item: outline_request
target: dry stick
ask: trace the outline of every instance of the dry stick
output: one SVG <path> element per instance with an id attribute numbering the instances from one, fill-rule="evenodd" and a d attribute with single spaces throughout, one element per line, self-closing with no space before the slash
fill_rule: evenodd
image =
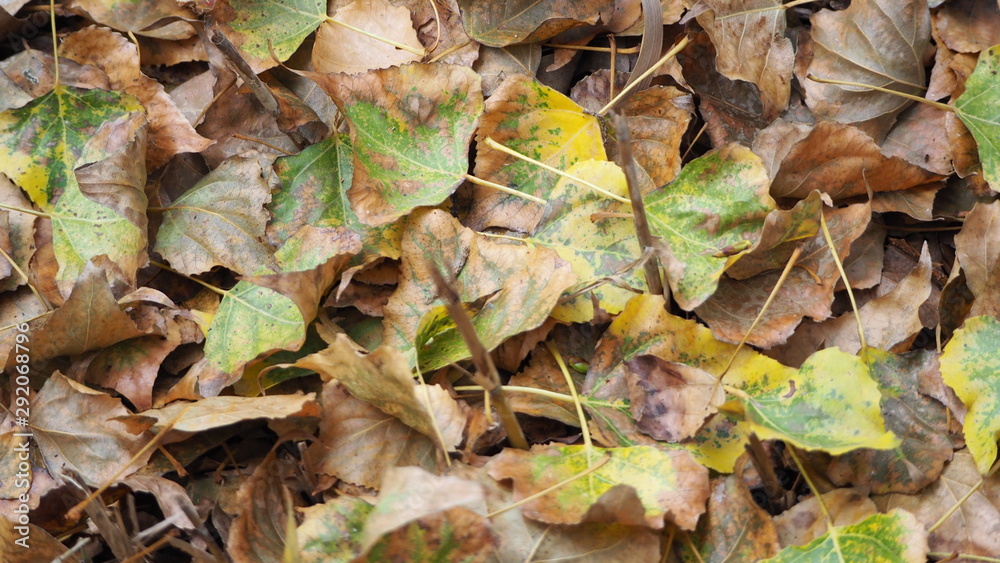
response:
<path id="1" fill-rule="evenodd" d="M 169 431 L 180 419 L 190 407 L 186 407 L 180 411 L 177 415 L 164 426 L 162 430 L 158 433 L 145 445 L 117 472 L 97 489 L 67 512 L 67 517 L 71 520 L 77 520 L 87 505 L 114 484 L 119 477 L 137 460 L 147 452 L 158 445 Z"/>
<path id="2" fill-rule="evenodd" d="M 275 96 L 257 75 L 230 41 L 221 31 L 213 28 L 213 21 L 209 16 L 206 20 L 206 29 L 209 33 L 209 39 L 223 54 L 233 66 L 233 69 L 250 89 L 256 99 L 267 112 L 276 117 L 280 114 L 279 105 Z"/>
<path id="3" fill-rule="evenodd" d="M 614 99 L 615 93 L 616 71 L 617 48 L 616 39 L 613 34 L 609 34 L 608 37 L 610 48 L 609 90 L 609 102 Z"/>
<path id="4" fill-rule="evenodd" d="M 458 330 L 469 349 L 478 373 L 473 374 L 473 380 L 487 390 L 497 409 L 511 445 L 520 449 L 529 449 L 527 441 L 503 390 L 495 364 L 477 335 L 471 320 L 464 308 L 456 291 L 446 280 L 436 264 L 428 263 L 428 268 L 440 295 L 445 300 L 447 309 Z"/>
<path id="5" fill-rule="evenodd" d="M 631 203 L 628 199 L 624 198 L 606 190 L 590 182 L 532 158 L 497 142 L 488 136 L 484 142 L 488 147 L 533 164 L 548 171 L 552 172 L 569 180 L 587 187 L 607 197 L 623 203 Z"/>
<path id="6" fill-rule="evenodd" d="M 687 46 L 690 40 L 686 35 L 669 51 L 664 56 L 645 72 L 634 81 L 630 83 L 610 102 L 599 111 L 598 115 L 603 116 L 609 111 L 618 103 L 632 92 L 647 76 L 651 76 L 656 70 L 667 62 Z"/>
<path id="7" fill-rule="evenodd" d="M 653 237 L 650 232 L 645 209 L 637 178 L 636 165 L 631 149 L 630 135 L 626 119 L 618 112 L 612 114 L 611 119 L 618 143 L 622 167 L 624 171 L 628 188 L 638 240 L 643 249 L 655 249 Z M 652 295 L 663 295 L 667 300 L 666 306 L 669 310 L 669 294 L 666 290 L 662 281 L 658 259 L 654 255 L 644 263 L 644 270 L 647 286 Z"/>

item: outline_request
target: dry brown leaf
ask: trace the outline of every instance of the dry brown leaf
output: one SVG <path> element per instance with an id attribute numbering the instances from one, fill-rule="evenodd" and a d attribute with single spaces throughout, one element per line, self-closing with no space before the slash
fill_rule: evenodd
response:
<path id="1" fill-rule="evenodd" d="M 220 396 L 202 399 L 194 402 L 176 401 L 162 408 L 148 410 L 139 415 L 129 418 L 130 421 L 154 420 L 154 428 L 161 429 L 174 420 L 172 431 L 176 433 L 196 433 L 214 429 L 248 420 L 268 419 L 277 420 L 294 417 L 318 417 L 320 412 L 314 393 L 304 394 L 292 394 L 254 397 Z"/>
<path id="2" fill-rule="evenodd" d="M 791 41 L 785 37 L 785 15 L 778 0 L 704 0 L 709 9 L 697 15 L 698 21 L 710 36 L 716 48 L 715 66 L 719 72 L 730 79 L 751 82 L 757 86 L 763 106 L 761 120 L 772 121 L 787 107 L 790 93 L 794 54 Z"/>
<path id="3" fill-rule="evenodd" d="M 925 82 L 923 58 L 930 41 L 930 16 L 925 0 L 858 0 L 844 10 L 836 12 L 824 9 L 812 16 L 812 61 L 807 72 L 820 78 L 868 84 L 915 95 L 922 95 Z M 877 141 L 882 139 L 900 112 L 913 103 L 903 98 L 865 88 L 821 83 L 806 79 L 804 85 L 809 106 L 817 116 L 847 124 L 854 124 Z"/>
<path id="4" fill-rule="evenodd" d="M 771 188 L 771 195 L 776 198 L 793 198 L 802 199 L 814 190 L 829 194 L 835 201 L 866 194 L 868 189 L 877 192 L 902 190 L 940 179 L 940 176 L 895 157 L 886 157 L 871 137 L 853 126 L 824 121 L 817 124 L 807 136 L 793 146 L 783 160 L 774 178 Z"/>
<path id="5" fill-rule="evenodd" d="M 973 0 L 949 0 L 932 13 L 932 20 L 935 30 L 949 49 L 963 53 L 978 53 L 1000 42 L 1000 7 L 996 2 Z"/>
<path id="6" fill-rule="evenodd" d="M 327 20 L 320 25 L 312 52 L 313 67 L 317 72 L 354 74 L 400 65 L 419 60 L 420 56 Z M 412 25 L 410 11 L 405 7 L 392 5 L 386 0 L 356 0 L 337 9 L 333 15 L 333 19 L 412 48 L 421 52 L 423 48 Z"/>
<path id="7" fill-rule="evenodd" d="M 956 256 L 966 276 L 966 282 L 973 295 L 980 296 L 992 287 L 987 284 L 991 271 L 995 268 L 1000 254 L 1000 203 L 992 202 L 987 204 L 977 203 L 967 216 L 960 232 L 955 235 Z"/>
<path id="8" fill-rule="evenodd" d="M 240 485 L 236 497 L 237 515 L 230 526 L 227 542 L 229 554 L 236 563 L 269 563 L 282 560 L 285 550 L 285 538 L 289 518 L 294 522 L 294 514 L 289 514 L 285 507 L 293 502 L 294 496 L 285 483 L 293 483 L 296 469 L 296 461 L 276 456 L 276 450 L 272 450 L 245 481 Z"/>
<path id="9" fill-rule="evenodd" d="M 351 396 L 343 385 L 333 379 L 324 385 L 322 400 L 323 407 L 318 440 L 311 445 L 305 454 L 311 467 L 316 471 L 371 490 L 378 490 L 386 471 L 394 466 L 415 466 L 432 472 L 438 469 L 437 445 L 435 441 L 404 424 L 397 418 L 387 414 L 370 404 Z"/>
<path id="10" fill-rule="evenodd" d="M 792 545 L 805 545 L 814 539 L 823 535 L 828 531 L 828 523 L 816 498 L 810 497 L 777 516 L 774 520 L 781 546 L 786 547 Z M 835 489 L 822 495 L 823 502 L 831 517 L 835 526 L 844 526 L 854 524 L 877 512 L 875 505 L 861 489 Z"/>
<path id="11" fill-rule="evenodd" d="M 686 546 L 688 550 L 696 545 L 699 555 L 694 558 L 702 561 L 756 561 L 776 555 L 779 549 L 778 533 L 770 515 L 758 506 L 744 483 L 734 475 L 714 479 L 706 518 L 702 519 L 692 536 L 692 543 Z"/>
<path id="12" fill-rule="evenodd" d="M 698 368 L 664 360 L 652 355 L 640 355 L 624 364 L 628 367 L 626 377 L 630 390 L 631 411 L 637 427 L 643 432 L 659 441 L 676 442 L 692 437 L 703 425 L 707 417 L 715 413 L 725 400 L 725 394 L 716 377 Z"/>
<path id="13" fill-rule="evenodd" d="M 99 486 L 116 475 L 124 477 L 144 466 L 153 451 L 148 451 L 132 460 L 153 436 L 147 432 L 131 432 L 128 425 L 115 419 L 130 415 L 119 400 L 79 384 L 55 371 L 36 396 L 31 407 L 33 432 L 35 440 L 48 468 L 57 473 L 75 472 L 90 486 Z"/>
<path id="14" fill-rule="evenodd" d="M 955 172 L 951 162 L 951 153 L 945 123 L 948 112 L 923 104 L 916 104 L 902 113 L 894 126 L 882 143 L 882 153 L 887 157 L 897 157 L 936 174 L 947 176 Z"/>

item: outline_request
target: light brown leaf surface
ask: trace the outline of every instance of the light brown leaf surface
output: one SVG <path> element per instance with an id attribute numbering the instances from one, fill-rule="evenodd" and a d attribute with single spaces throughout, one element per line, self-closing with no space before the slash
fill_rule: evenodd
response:
<path id="1" fill-rule="evenodd" d="M 685 560 L 715 561 L 738 560 L 758 560 L 776 555 L 779 549 L 778 532 L 771 516 L 756 504 L 745 484 L 735 474 L 713 480 L 706 518 L 702 519 L 692 536 L 692 543 L 685 546 Z M 697 548 L 698 555 L 689 553 L 692 548 Z"/>
<path id="2" fill-rule="evenodd" d="M 419 60 L 419 56 L 327 20 L 320 25 L 312 52 L 313 67 L 317 72 L 354 74 L 400 65 Z M 356 0 L 337 9 L 333 15 L 333 19 L 419 51 L 423 48 L 412 25 L 410 11 L 405 7 L 392 5 L 386 0 Z"/>
<path id="3" fill-rule="evenodd" d="M 725 399 L 725 395 L 716 377 L 703 370 L 680 363 L 667 361 L 652 355 L 641 355 L 627 362 L 626 378 L 629 384 L 632 416 L 641 431 L 660 441 L 676 442 L 692 437 L 704 423 L 706 418 L 714 414 Z"/>
<path id="4" fill-rule="evenodd" d="M 923 57 L 930 40 L 930 16 L 925 0 L 863 0 L 852 3 L 847 9 L 836 12 L 824 9 L 812 16 L 812 60 L 807 73 L 823 78 L 868 84 L 915 95 L 921 95 L 925 79 Z M 847 124 L 855 124 L 877 141 L 882 139 L 899 113 L 913 103 L 903 98 L 865 88 L 821 83 L 806 79 L 804 85 L 809 106 L 817 116 Z"/>
<path id="5" fill-rule="evenodd" d="M 220 396 L 203 399 L 193 402 L 176 401 L 162 408 L 147 410 L 135 419 L 150 418 L 154 420 L 154 428 L 162 428 L 174 420 L 173 431 L 187 433 L 201 432 L 249 420 L 265 419 L 276 420 L 293 417 L 318 417 L 320 412 L 313 393 L 254 397 Z"/>

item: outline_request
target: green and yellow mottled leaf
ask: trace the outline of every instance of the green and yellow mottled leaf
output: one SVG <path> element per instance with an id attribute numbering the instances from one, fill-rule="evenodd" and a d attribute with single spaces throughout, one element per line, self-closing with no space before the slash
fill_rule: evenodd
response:
<path id="1" fill-rule="evenodd" d="M 300 548 L 299 559 L 300 563 L 346 563 L 352 561 L 360 553 L 361 543 L 361 531 L 367 517 L 374 507 L 363 500 L 349 496 L 340 496 L 324 503 L 299 509 L 304 513 L 304 519 L 297 529 L 298 543 Z"/>
<path id="2" fill-rule="evenodd" d="M 497 480 L 512 479 L 517 500 L 544 490 L 602 463 L 598 469 L 520 507 L 524 516 L 550 524 L 576 524 L 591 512 L 591 508 L 614 497 L 618 502 L 633 505 L 637 500 L 642 511 L 638 514 L 630 508 L 605 506 L 604 521 L 635 525 L 645 525 L 655 529 L 663 528 L 665 516 L 685 530 L 692 530 L 703 512 L 709 491 L 708 472 L 683 451 L 666 452 L 650 446 L 621 447 L 609 449 L 581 446 L 535 446 L 529 451 L 506 449 L 493 459 L 488 466 L 488 473 Z M 620 490 L 621 484 L 631 488 L 630 494 Z M 613 489 L 617 490 L 606 498 L 601 497 Z"/>
<path id="3" fill-rule="evenodd" d="M 996 45 L 989 49 L 982 51 L 974 71 L 965 82 L 965 91 L 955 102 L 956 112 L 976 140 L 984 176 L 994 191 L 1000 191 L 1000 83 L 997 79 L 997 75 L 1000 70 L 1000 45 Z"/>
<path id="4" fill-rule="evenodd" d="M 756 243 L 768 213 L 777 206 L 768 193 L 770 180 L 763 162 L 747 148 L 732 143 L 687 163 L 675 181 L 646 196 L 646 204 L 651 232 L 662 239 L 664 266 L 674 297 L 683 309 L 692 310 L 712 295 L 724 270 Z"/>
<path id="5" fill-rule="evenodd" d="M 101 90 L 82 90 L 58 85 L 54 90 L 21 108 L 0 113 L 0 170 L 21 187 L 38 207 L 50 214 L 53 224 L 53 242 L 59 267 L 56 280 L 70 282 L 80 275 L 88 259 L 105 254 L 120 267 L 126 279 L 133 281 L 137 269 L 145 264 L 146 233 L 144 221 L 130 220 L 111 207 L 106 206 L 83 195 L 74 170 L 78 167 L 105 159 L 122 150 L 137 134 L 145 122 L 141 104 L 131 95 Z M 142 208 L 121 210 L 139 217 L 145 214 L 144 197 L 131 201 Z"/>
<path id="6" fill-rule="evenodd" d="M 645 289 L 645 283 L 640 275 L 621 271 L 641 255 L 633 221 L 620 218 L 591 219 L 594 212 L 630 212 L 630 207 L 567 178 L 560 178 L 550 195 L 543 219 L 529 240 L 553 249 L 570 265 L 583 284 L 621 273 L 623 282 L 637 289 Z M 568 173 L 617 195 L 627 197 L 627 186 L 623 171 L 615 164 L 607 161 L 585 160 L 571 166 Z M 618 314 L 635 293 L 610 284 L 604 284 L 591 292 L 598 297 L 598 305 L 611 314 Z M 593 306 L 589 293 L 559 307 L 552 315 L 561 320 L 588 323 L 593 316 Z"/>
<path id="7" fill-rule="evenodd" d="M 521 73 L 508 77 L 490 97 L 486 105 L 486 112 L 476 135 L 477 148 L 475 176 L 546 199 L 560 178 L 557 174 L 492 148 L 483 141 L 488 138 L 545 164 L 564 171 L 579 161 L 588 159 L 607 160 L 598 120 L 566 96 Z M 475 187 L 473 207 L 467 225 L 481 231 L 492 226 L 522 232 L 532 232 L 542 217 L 544 209 L 538 204 L 485 187 Z"/>
<path id="8" fill-rule="evenodd" d="M 266 0 L 219 0 L 212 12 L 213 21 L 239 50 L 254 71 L 258 73 L 288 59 L 308 36 L 327 19 L 327 2 L 323 0 L 284 0 L 277 2 Z M 269 43 L 280 60 L 274 61 L 269 50 Z"/>
<path id="9" fill-rule="evenodd" d="M 986 474 L 997 459 L 997 442 L 1000 437 L 1000 321 L 987 315 L 968 319 L 962 327 L 954 332 L 953 338 L 945 347 L 940 360 L 941 373 L 944 382 L 952 388 L 968 409 L 963 426 L 966 443 L 981 473 Z"/>
<path id="10" fill-rule="evenodd" d="M 201 273 L 219 265 L 244 275 L 260 273 L 261 268 L 277 270 L 271 246 L 264 240 L 265 226 L 269 216 L 264 206 L 270 199 L 270 186 L 263 176 L 265 172 L 257 160 L 235 157 L 224 162 L 163 210 L 163 221 L 157 236 L 155 251 L 163 255 L 174 269 L 188 275 Z"/>
<path id="11" fill-rule="evenodd" d="M 53 91 L 38 98 L 24 107 L 0 113 L 0 170 L 27 192 L 32 201 L 44 211 L 51 210 L 60 194 L 75 187 L 74 169 L 109 156 L 113 143 L 121 143 L 121 139 L 111 139 L 110 135 L 122 135 L 121 127 L 132 120 L 132 114 L 143 111 L 140 102 L 130 95 L 104 90 L 86 90 L 58 85 Z M 129 138 L 137 127 L 129 125 Z"/>
<path id="12" fill-rule="evenodd" d="M 344 134 L 336 134 L 326 140 L 306 148 L 297 155 L 277 159 L 275 167 L 283 186 L 279 192 L 273 195 L 271 203 L 268 207 L 274 217 L 268 227 L 268 234 L 274 243 L 283 242 L 293 235 L 296 230 L 307 224 L 319 227 L 345 227 L 361 236 L 363 251 L 366 255 L 399 258 L 401 226 L 397 223 L 375 228 L 369 227 L 360 221 L 350 206 L 346 192 L 351 185 L 354 171 L 353 152 L 349 137 Z"/>
<path id="13" fill-rule="evenodd" d="M 348 195 L 353 209 L 364 224 L 378 226 L 392 222 L 419 206 L 439 205 L 462 183 L 469 167 L 468 156 L 469 144 L 483 108 L 481 78 L 469 68 L 453 65 L 416 63 L 354 75 L 310 75 L 332 97 L 349 121 L 354 149 L 354 177 Z"/>
<path id="14" fill-rule="evenodd" d="M 744 401 L 747 417 L 754 432 L 763 439 L 783 440 L 806 450 L 820 450 L 836 455 L 860 448 L 883 450 L 897 448 L 901 440 L 885 428 L 880 409 L 880 395 L 878 387 L 870 375 L 867 365 L 858 357 L 842 352 L 836 348 L 828 348 L 815 353 L 804 363 L 797 373 L 780 386 L 764 392 L 752 393 Z"/>
<path id="15" fill-rule="evenodd" d="M 895 509 L 886 514 L 875 514 L 854 525 L 833 528 L 827 533 L 804 546 L 789 546 L 774 557 L 763 561 L 770 563 L 859 563 L 922 563 L 926 561 L 928 548 L 927 533 L 923 525 L 910 513 L 900 509 Z"/>

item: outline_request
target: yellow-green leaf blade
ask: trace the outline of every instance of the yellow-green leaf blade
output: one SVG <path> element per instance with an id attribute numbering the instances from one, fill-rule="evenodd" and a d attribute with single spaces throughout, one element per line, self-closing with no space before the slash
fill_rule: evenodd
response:
<path id="1" fill-rule="evenodd" d="M 993 190 L 1000 191 L 1000 81 L 997 76 L 1000 65 L 1000 44 L 980 53 L 979 61 L 974 70 L 965 83 L 965 91 L 955 102 L 956 111 L 963 122 L 973 135 L 977 142 L 984 175 Z"/>
<path id="2" fill-rule="evenodd" d="M 981 474 L 986 474 L 997 458 L 997 442 L 1000 437 L 1000 351 L 1000 321 L 987 315 L 968 319 L 962 327 L 955 331 L 952 339 L 946 346 L 940 360 L 942 378 L 946 384 L 953 388 L 968 409 L 963 428 L 967 445 Z"/>
<path id="3" fill-rule="evenodd" d="M 666 250 L 664 267 L 676 300 L 683 309 L 690 310 L 702 303 L 712 295 L 724 270 L 756 242 L 768 212 L 776 207 L 768 192 L 770 180 L 763 162 L 747 148 L 732 143 L 687 164 L 675 181 L 645 197 L 651 232 L 662 239 Z"/>
<path id="4" fill-rule="evenodd" d="M 326 18 L 327 1 L 321 0 L 283 0 L 279 2 L 268 0 L 222 0 L 215 7 L 212 13 L 213 19 L 229 39 L 241 52 L 254 71 L 259 73 L 278 64 L 273 59 L 268 48 L 270 44 L 280 61 L 284 61 L 296 51 L 306 37 L 316 30 Z"/>
<path id="5" fill-rule="evenodd" d="M 836 348 L 829 348 L 815 353 L 803 364 L 798 373 L 777 388 L 754 394 L 744 400 L 747 418 L 756 434 L 762 438 L 784 440 L 806 450 L 820 450 L 836 455 L 860 448 L 891 449 L 899 446 L 900 439 L 885 429 L 880 409 L 880 392 L 863 361 Z"/>
<path id="6" fill-rule="evenodd" d="M 886 514 L 874 514 L 856 524 L 835 528 L 804 546 L 791 546 L 784 549 L 775 557 L 765 560 L 770 563 L 854 563 L 863 561 L 867 563 L 923 563 L 926 559 L 928 547 L 927 534 L 922 524 L 910 513 L 898 508 Z"/>

